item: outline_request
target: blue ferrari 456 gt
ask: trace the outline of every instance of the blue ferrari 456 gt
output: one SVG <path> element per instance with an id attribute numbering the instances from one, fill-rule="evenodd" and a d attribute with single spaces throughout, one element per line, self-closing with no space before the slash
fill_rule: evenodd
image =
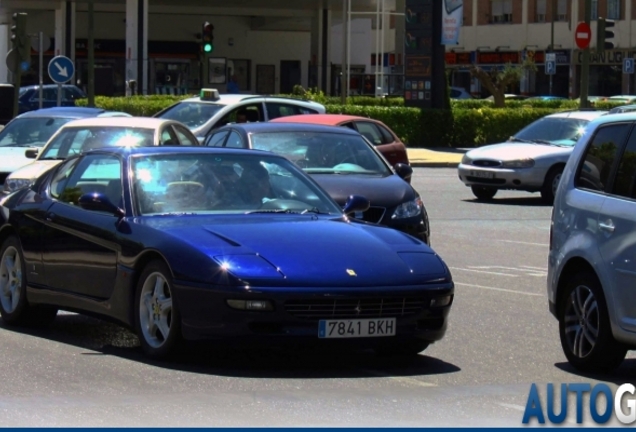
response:
<path id="1" fill-rule="evenodd" d="M 168 147 L 94 149 L 68 159 L 43 175 L 32 186 L 17 191 L 0 201 L 0 313 L 6 325 L 45 324 L 54 319 L 59 309 L 106 317 L 135 330 L 146 355 L 157 358 L 173 353 L 181 340 L 242 341 L 276 345 L 287 341 L 318 344 L 325 347 L 357 346 L 394 354 L 416 354 L 444 336 L 455 289 L 448 267 L 428 245 L 406 233 L 349 218 L 345 214 L 368 209 L 369 201 L 359 196 L 351 196 L 343 209 L 294 163 L 274 153 L 236 149 Z"/>

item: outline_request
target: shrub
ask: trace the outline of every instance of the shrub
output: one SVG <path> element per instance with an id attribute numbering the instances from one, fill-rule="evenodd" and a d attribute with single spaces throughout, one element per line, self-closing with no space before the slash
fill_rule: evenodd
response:
<path id="1" fill-rule="evenodd" d="M 148 117 L 153 115 L 165 108 L 181 100 L 192 96 L 150 95 L 146 96 L 116 97 L 95 96 L 95 106 L 101 108 L 108 110 L 125 112 L 135 116 L 144 116 Z M 77 106 L 88 106 L 88 99 L 80 99 L 75 101 Z"/>

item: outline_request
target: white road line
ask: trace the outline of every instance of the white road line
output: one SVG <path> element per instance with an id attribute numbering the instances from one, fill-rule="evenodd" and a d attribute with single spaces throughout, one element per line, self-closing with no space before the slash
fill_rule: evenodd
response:
<path id="1" fill-rule="evenodd" d="M 470 268 L 475 269 L 497 269 L 517 271 L 523 272 L 523 276 L 532 276 L 543 277 L 547 276 L 547 272 L 545 272 L 545 269 L 541 269 L 541 272 L 533 269 L 511 267 L 501 266 L 470 266 Z"/>
<path id="2" fill-rule="evenodd" d="M 514 409 L 523 412 L 525 412 L 525 407 L 519 405 L 503 403 L 497 403 L 497 405 L 504 407 Z"/>
<path id="3" fill-rule="evenodd" d="M 540 246 L 547 247 L 550 246 L 546 243 L 542 243 L 526 242 L 521 241 L 503 240 L 499 240 L 497 241 L 504 242 L 513 243 L 522 244 Z"/>
<path id="4" fill-rule="evenodd" d="M 517 275 L 506 273 L 495 272 L 480 270 L 471 269 L 448 267 L 452 270 L 459 270 L 464 271 L 481 273 L 497 275 L 513 277 L 517 277 Z"/>
<path id="5" fill-rule="evenodd" d="M 529 269 L 543 271 L 545 274 L 546 272 L 546 268 L 544 267 L 539 267 L 531 266 L 521 265 L 520 267 Z"/>
<path id="6" fill-rule="evenodd" d="M 543 294 L 531 293 L 508 289 L 493 287 L 484 286 L 472 284 L 463 283 L 459 282 L 454 282 L 456 286 L 457 285 L 467 286 L 472 287 L 490 290 L 500 291 L 505 292 L 523 295 L 532 296 L 536 296 L 543 297 Z"/>

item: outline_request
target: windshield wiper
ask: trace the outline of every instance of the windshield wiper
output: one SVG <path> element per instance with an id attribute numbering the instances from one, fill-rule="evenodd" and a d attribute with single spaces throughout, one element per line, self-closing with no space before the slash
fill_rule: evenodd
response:
<path id="1" fill-rule="evenodd" d="M 312 208 L 306 209 L 299 213 L 302 214 L 312 213 L 317 214 L 331 214 L 328 212 L 324 212 L 317 208 L 318 207 L 314 207 Z"/>
<path id="2" fill-rule="evenodd" d="M 533 141 L 528 140 L 519 138 L 513 136 L 509 138 L 509 141 L 516 142 L 528 143 L 532 143 Z"/>
<path id="3" fill-rule="evenodd" d="M 543 144 L 553 145 L 553 143 L 551 141 L 539 139 L 536 139 L 531 141 L 534 143 Z"/>
<path id="4" fill-rule="evenodd" d="M 294 213 L 298 213 L 300 212 L 288 209 L 263 209 L 259 210 L 254 210 L 245 212 L 245 214 L 269 213 L 285 213 L 289 214 Z"/>

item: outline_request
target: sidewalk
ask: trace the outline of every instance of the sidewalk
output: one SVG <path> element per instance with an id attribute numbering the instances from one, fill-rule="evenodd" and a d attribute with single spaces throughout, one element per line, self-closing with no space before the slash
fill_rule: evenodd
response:
<path id="1" fill-rule="evenodd" d="M 457 167 L 467 149 L 445 147 L 443 148 L 407 148 L 407 151 L 411 167 Z"/>

